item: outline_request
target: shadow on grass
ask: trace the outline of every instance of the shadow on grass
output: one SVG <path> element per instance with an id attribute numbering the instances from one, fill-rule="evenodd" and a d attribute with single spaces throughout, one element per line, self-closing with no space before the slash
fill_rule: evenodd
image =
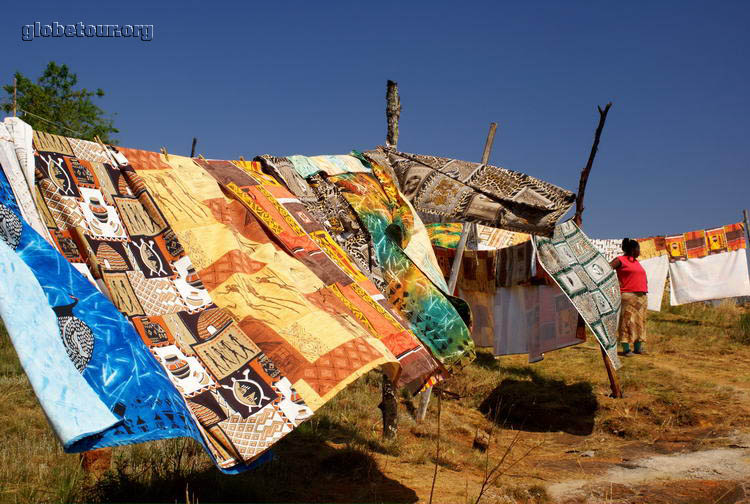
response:
<path id="1" fill-rule="evenodd" d="M 377 462 L 366 449 L 352 445 L 331 447 L 310 434 L 295 437 L 293 433 L 274 447 L 275 458 L 262 466 L 238 475 L 224 475 L 214 468 L 200 468 L 182 467 L 176 471 L 172 461 L 153 460 L 135 467 L 120 464 L 86 490 L 86 500 L 105 502 L 186 502 L 186 485 L 189 490 L 191 502 L 332 502 L 417 502 L 418 498 L 414 491 L 387 477 L 379 470 Z"/>
<path id="2" fill-rule="evenodd" d="M 598 407 L 598 402 L 593 392 L 591 384 L 587 382 L 580 382 L 569 385 L 563 381 L 545 378 L 534 371 L 526 368 L 524 374 L 531 379 L 506 379 L 480 404 L 480 411 L 500 425 L 516 429 L 533 432 L 564 432 L 577 435 L 589 435 L 593 431 L 595 413 Z"/>

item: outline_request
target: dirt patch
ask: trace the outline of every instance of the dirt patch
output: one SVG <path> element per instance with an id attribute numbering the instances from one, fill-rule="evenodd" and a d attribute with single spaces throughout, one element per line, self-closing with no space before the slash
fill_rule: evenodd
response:
<path id="1" fill-rule="evenodd" d="M 731 447 L 681 453 L 669 455 L 658 455 L 619 463 L 602 475 L 592 478 L 565 481 L 548 486 L 547 490 L 551 498 L 574 502 L 583 498 L 585 503 L 588 497 L 600 498 L 607 492 L 615 492 L 620 496 L 639 496 L 643 488 L 653 486 L 657 488 L 666 485 L 672 488 L 671 500 L 642 502 L 714 502 L 717 500 L 680 500 L 675 481 L 690 481 L 701 483 L 721 481 L 730 482 L 728 486 L 723 484 L 717 486 L 721 490 L 731 489 L 743 482 L 750 482 L 750 436 L 738 433 Z M 705 486 L 697 485 L 707 491 L 712 488 L 713 484 Z M 641 502 L 637 500 L 629 500 L 626 502 Z M 663 481 L 672 481 L 669 485 Z"/>

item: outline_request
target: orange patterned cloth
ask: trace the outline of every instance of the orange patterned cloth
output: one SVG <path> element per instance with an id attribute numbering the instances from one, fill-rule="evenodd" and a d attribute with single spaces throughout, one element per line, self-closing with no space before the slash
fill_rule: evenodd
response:
<path id="1" fill-rule="evenodd" d="M 745 233 L 743 223 L 736 223 L 711 229 L 691 231 L 681 235 L 665 236 L 665 246 L 671 262 L 705 257 L 709 255 L 746 249 Z"/>
<path id="2" fill-rule="evenodd" d="M 280 213 L 277 199 L 260 200 L 249 196 L 247 201 L 240 201 L 193 159 L 174 155 L 162 159 L 158 167 L 144 154 L 122 149 L 126 156 L 144 160 L 144 169 L 136 162 L 133 166 L 155 197 L 176 235 L 193 259 L 198 276 L 206 279 L 206 288 L 217 305 L 227 310 L 238 324 L 278 366 L 307 405 L 314 411 L 324 404 L 354 380 L 373 369 L 382 367 L 391 379 L 397 379 L 400 371 L 399 363 L 363 319 L 362 310 L 353 310 L 347 297 L 338 286 L 324 283 L 297 254 L 287 252 L 274 238 L 273 234 L 281 234 L 295 241 L 294 250 L 298 252 L 313 246 L 308 238 L 298 234 L 301 224 L 289 215 Z M 279 189 L 281 185 L 263 185 L 258 195 Z M 324 254 L 311 254 L 312 260 L 323 260 Z M 339 269 L 337 279 L 349 278 Z M 240 169 L 227 162 L 217 162 L 229 166 L 242 173 Z"/>

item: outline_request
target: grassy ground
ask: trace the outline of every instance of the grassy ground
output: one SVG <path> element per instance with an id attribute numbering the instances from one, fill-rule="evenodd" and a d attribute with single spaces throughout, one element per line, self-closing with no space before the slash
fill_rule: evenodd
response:
<path id="1" fill-rule="evenodd" d="M 115 449 L 111 472 L 96 480 L 82 473 L 78 456 L 64 454 L 48 426 L 6 336 L 0 334 L 0 381 L 4 393 L 0 399 L 0 502 L 62 502 L 85 501 L 130 502 L 324 502 L 427 502 L 437 460 L 438 470 L 433 503 L 475 502 L 482 489 L 486 472 L 497 466 L 496 481 L 485 483 L 481 502 L 552 502 L 545 488 L 554 483 L 575 479 L 591 479 L 593 496 L 602 474 L 615 465 L 653 454 L 706 449 L 730 445 L 735 432 L 750 430 L 750 346 L 741 328 L 744 311 L 733 306 L 687 305 L 649 314 L 649 355 L 626 359 L 620 375 L 626 398 L 612 400 L 600 352 L 593 342 L 548 354 L 544 361 L 529 366 L 522 356 L 499 358 L 481 352 L 478 360 L 445 385 L 450 393 L 431 403 L 426 422 L 418 424 L 412 419 L 417 400 L 401 397 L 399 439 L 389 443 L 380 439 L 380 376 L 374 372 L 355 383 L 274 448 L 275 460 L 238 477 L 218 474 L 197 444 L 190 440 L 173 440 Z M 482 452 L 472 446 L 478 432 L 490 438 L 488 451 Z M 440 457 L 436 457 L 438 407 L 440 411 Z M 733 495 L 724 482 L 715 491 Z M 657 500 L 652 502 L 694 502 Z"/>

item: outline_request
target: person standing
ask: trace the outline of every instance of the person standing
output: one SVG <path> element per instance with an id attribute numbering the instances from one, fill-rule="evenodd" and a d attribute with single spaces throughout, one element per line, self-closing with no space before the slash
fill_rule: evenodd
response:
<path id="1" fill-rule="evenodd" d="M 620 286 L 622 301 L 618 336 L 623 348 L 623 356 L 628 357 L 634 356 L 629 345 L 633 344 L 635 354 L 646 354 L 644 346 L 646 338 L 646 320 L 648 284 L 646 272 L 637 259 L 640 254 L 640 244 L 635 240 L 626 237 L 622 242 L 622 248 L 623 254 L 612 260 L 610 264 L 616 272 Z"/>

